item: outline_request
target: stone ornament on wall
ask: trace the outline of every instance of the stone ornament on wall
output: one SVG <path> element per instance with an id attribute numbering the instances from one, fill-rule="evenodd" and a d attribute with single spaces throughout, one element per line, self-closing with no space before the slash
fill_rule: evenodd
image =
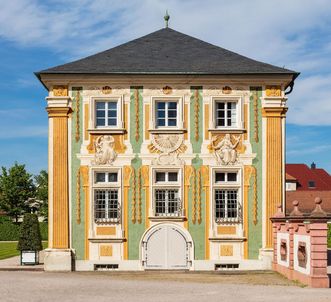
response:
<path id="1" fill-rule="evenodd" d="M 268 97 L 281 97 L 281 86 L 271 85 L 273 86 L 266 86 L 266 90 L 265 90 L 267 98 Z"/>
<path id="2" fill-rule="evenodd" d="M 298 265 L 301 267 L 306 268 L 307 264 L 307 260 L 306 243 L 304 242 L 299 242 L 298 245 L 297 258 L 298 256 Z"/>
<path id="3" fill-rule="evenodd" d="M 102 93 L 105 94 L 111 94 L 112 92 L 112 88 L 109 86 L 103 86 L 102 89 Z"/>
<path id="4" fill-rule="evenodd" d="M 231 94 L 232 92 L 232 88 L 229 86 L 224 86 L 222 89 L 222 93 L 225 94 Z"/>
<path id="5" fill-rule="evenodd" d="M 58 97 L 64 97 L 68 96 L 68 87 L 63 85 L 54 85 L 53 88 L 53 96 Z"/>
<path id="6" fill-rule="evenodd" d="M 183 143 L 184 139 L 182 134 L 156 134 L 152 136 L 152 142 L 149 148 L 152 152 L 156 152 L 159 153 L 158 159 L 154 160 L 153 164 L 160 165 L 175 165 L 182 164 L 182 161 L 178 158 L 178 154 L 182 152 L 186 149 Z"/>
<path id="7" fill-rule="evenodd" d="M 162 89 L 163 93 L 167 95 L 171 94 L 172 92 L 172 88 L 169 86 L 164 86 Z"/>
<path id="8" fill-rule="evenodd" d="M 234 142 L 235 143 L 232 143 L 231 136 L 230 134 L 225 134 L 225 135 L 220 141 L 218 136 L 214 136 L 212 139 L 211 144 L 211 148 L 213 149 L 215 157 L 218 163 L 219 164 L 226 165 L 235 164 L 237 161 L 238 157 L 236 149 L 240 141 L 240 136 L 235 137 L 237 136 L 232 135 Z M 219 140 L 219 142 L 217 143 L 215 142 Z"/>
<path id="9" fill-rule="evenodd" d="M 116 158 L 117 154 L 114 149 L 114 143 L 115 141 L 113 137 L 109 135 L 101 135 L 95 142 L 95 149 L 96 151 L 95 156 L 94 163 L 98 165 L 112 164 Z"/>

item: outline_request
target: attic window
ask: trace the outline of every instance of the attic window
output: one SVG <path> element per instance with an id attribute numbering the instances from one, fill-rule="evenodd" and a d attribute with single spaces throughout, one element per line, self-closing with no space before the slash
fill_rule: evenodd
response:
<path id="1" fill-rule="evenodd" d="M 315 188 L 316 186 L 315 185 L 315 181 L 310 180 L 309 182 L 308 180 L 308 187 L 311 188 Z"/>

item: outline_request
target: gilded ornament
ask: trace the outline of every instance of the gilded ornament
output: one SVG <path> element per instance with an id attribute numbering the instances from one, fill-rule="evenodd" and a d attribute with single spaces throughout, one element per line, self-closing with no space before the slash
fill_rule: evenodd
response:
<path id="1" fill-rule="evenodd" d="M 258 132 L 259 130 L 258 113 L 258 93 L 256 90 L 253 95 L 254 107 L 254 138 L 255 142 L 258 142 L 259 140 L 259 136 Z"/>
<path id="2" fill-rule="evenodd" d="M 102 89 L 102 93 L 105 94 L 111 94 L 112 92 L 112 88 L 109 86 L 103 86 Z"/>
<path id="3" fill-rule="evenodd" d="M 192 221 L 194 225 L 196 222 L 196 191 L 196 171 L 193 167 L 192 179 L 193 178 L 192 195 L 193 195 L 192 202 Z"/>
<path id="4" fill-rule="evenodd" d="M 167 95 L 171 94 L 172 92 L 172 88 L 169 86 L 164 86 L 162 89 L 163 93 Z"/>
<path id="5" fill-rule="evenodd" d="M 132 194 L 131 211 L 131 219 L 132 223 L 136 224 L 136 176 L 135 169 L 133 169 L 132 172 Z"/>
<path id="6" fill-rule="evenodd" d="M 80 92 L 81 91 L 77 90 L 75 98 L 76 104 L 75 108 L 76 114 L 76 127 L 75 138 L 76 142 L 79 142 L 80 138 Z"/>
<path id="7" fill-rule="evenodd" d="M 202 219 L 201 218 L 201 170 L 198 170 L 197 177 L 197 218 L 198 224 L 201 224 Z"/>
<path id="8" fill-rule="evenodd" d="M 222 93 L 225 94 L 231 94 L 232 92 L 232 88 L 229 86 L 224 86 L 222 89 Z"/>
<path id="9" fill-rule="evenodd" d="M 142 172 L 141 167 L 138 171 L 137 189 L 138 201 L 137 217 L 137 221 L 140 225 L 142 221 L 142 209 L 141 192 L 141 180 Z"/>
<path id="10" fill-rule="evenodd" d="M 135 112 L 135 139 L 138 143 L 140 137 L 139 130 L 140 123 L 139 118 L 139 89 L 137 88 L 135 88 L 134 94 Z"/>
<path id="11" fill-rule="evenodd" d="M 271 86 L 266 86 L 266 96 L 269 97 L 281 97 L 281 86 L 275 85 L 269 85 Z"/>
<path id="12" fill-rule="evenodd" d="M 81 222 L 81 201 L 80 194 L 81 184 L 81 180 L 80 169 L 78 169 L 76 176 L 76 220 L 77 224 L 80 224 Z"/>
<path id="13" fill-rule="evenodd" d="M 194 114 L 195 132 L 195 140 L 198 141 L 199 139 L 199 90 L 197 89 L 195 90 L 194 99 Z"/>
<path id="14" fill-rule="evenodd" d="M 68 87 L 64 85 L 54 85 L 53 88 L 53 96 L 58 97 L 64 97 L 68 96 Z"/>

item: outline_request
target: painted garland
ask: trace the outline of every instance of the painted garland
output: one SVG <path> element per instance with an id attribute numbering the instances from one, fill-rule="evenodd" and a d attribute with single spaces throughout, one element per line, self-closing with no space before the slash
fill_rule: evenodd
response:
<path id="1" fill-rule="evenodd" d="M 81 91 L 77 90 L 76 97 L 75 96 L 76 104 L 76 109 L 75 107 L 76 113 L 76 126 L 75 138 L 76 142 L 79 142 L 80 138 L 80 92 Z"/>
<path id="2" fill-rule="evenodd" d="M 197 89 L 195 90 L 194 99 L 194 113 L 195 131 L 195 140 L 198 141 L 199 139 L 199 90 Z"/>
<path id="3" fill-rule="evenodd" d="M 80 224 L 81 222 L 81 207 L 80 190 L 81 188 L 80 169 L 78 169 L 76 177 L 76 204 L 77 202 L 76 211 L 76 220 L 77 224 Z"/>
<path id="4" fill-rule="evenodd" d="M 138 143 L 140 137 L 139 132 L 140 121 L 139 120 L 139 92 L 138 88 L 135 88 L 134 96 L 135 106 L 135 127 L 136 125 L 135 134 L 135 139 Z"/>

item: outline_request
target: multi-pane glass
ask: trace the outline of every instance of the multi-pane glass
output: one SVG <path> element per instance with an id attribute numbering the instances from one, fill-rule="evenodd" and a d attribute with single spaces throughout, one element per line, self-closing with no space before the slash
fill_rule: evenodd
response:
<path id="1" fill-rule="evenodd" d="M 225 189 L 216 189 L 215 192 L 215 217 L 216 221 L 218 221 L 228 219 L 237 219 L 238 217 L 238 192 L 237 190 Z"/>
<path id="2" fill-rule="evenodd" d="M 117 182 L 118 180 L 118 173 L 116 172 L 97 172 L 95 181 L 96 183 L 100 183 Z"/>
<path id="3" fill-rule="evenodd" d="M 96 126 L 99 127 L 116 126 L 117 124 L 117 102 L 113 102 L 109 101 L 105 102 L 98 101 L 97 103 L 96 101 Z"/>
<path id="4" fill-rule="evenodd" d="M 177 125 L 177 102 L 164 102 L 158 101 L 160 102 L 156 102 L 156 123 L 157 127 L 167 127 L 165 126 L 176 127 Z"/>
<path id="5" fill-rule="evenodd" d="M 101 189 L 103 190 L 97 189 L 99 190 L 95 190 L 95 217 L 96 221 L 105 219 L 107 221 L 113 221 L 115 222 L 119 220 L 119 208 L 118 193 L 118 189 Z"/>
<path id="6" fill-rule="evenodd" d="M 181 214 L 181 208 L 180 201 L 178 197 L 178 190 L 176 189 L 156 189 L 155 192 L 155 215 L 158 216 L 180 216 Z"/>
<path id="7" fill-rule="evenodd" d="M 235 102 L 216 102 L 216 126 L 219 127 L 236 127 L 237 125 L 237 103 Z"/>

